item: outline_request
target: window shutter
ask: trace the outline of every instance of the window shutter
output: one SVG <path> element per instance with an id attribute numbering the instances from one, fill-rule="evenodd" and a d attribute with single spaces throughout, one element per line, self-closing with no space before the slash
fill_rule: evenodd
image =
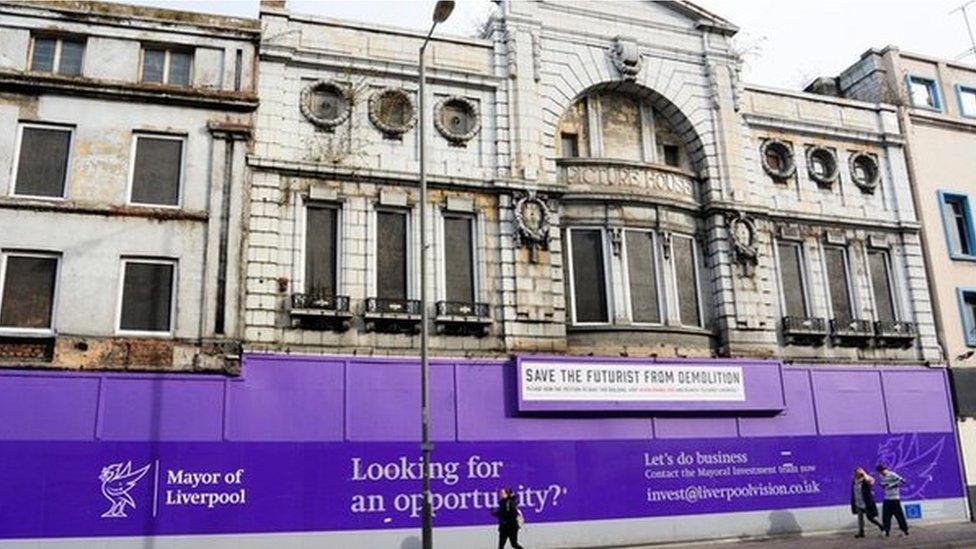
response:
<path id="1" fill-rule="evenodd" d="M 405 213 L 379 211 L 377 215 L 377 253 L 376 264 L 377 270 L 376 277 L 377 297 L 391 299 L 407 299 L 407 247 L 406 243 L 407 235 L 407 217 Z"/>
<path id="2" fill-rule="evenodd" d="M 23 328 L 49 328 L 51 324 L 57 263 L 57 259 L 49 257 L 7 256 L 6 269 L 0 313 L 0 326 Z"/>
<path id="3" fill-rule="evenodd" d="M 682 325 L 689 326 L 701 326 L 701 317 L 699 307 L 699 296 L 696 273 L 696 261 L 693 238 L 675 236 L 672 240 L 673 257 L 679 309 Z"/>
<path id="4" fill-rule="evenodd" d="M 648 323 L 660 323 L 660 314 L 653 234 L 649 232 L 639 231 L 626 231 L 626 245 L 632 318 L 633 322 Z"/>
<path id="5" fill-rule="evenodd" d="M 472 224 L 472 217 L 447 216 L 444 220 L 446 300 L 460 302 L 475 302 L 474 288 Z"/>
<path id="6" fill-rule="evenodd" d="M 879 250 L 870 250 L 868 255 L 872 284 L 875 300 L 877 321 L 895 321 L 895 315 L 892 291 L 890 277 L 890 268 L 888 262 L 888 256 L 886 252 Z"/>
<path id="7" fill-rule="evenodd" d="M 805 301 L 805 291 L 802 273 L 803 273 L 802 257 L 799 245 L 792 243 L 779 243 L 778 248 L 783 295 L 785 302 L 786 316 L 806 317 L 807 313 Z"/>
<path id="8" fill-rule="evenodd" d="M 849 277 L 845 249 L 831 246 L 824 248 L 825 259 L 828 282 L 834 318 L 853 320 L 853 312 L 851 306 L 851 299 L 849 291 Z"/>
<path id="9" fill-rule="evenodd" d="M 601 230 L 585 230 L 575 229 L 570 231 L 571 236 L 573 271 L 575 318 L 577 322 L 608 322 L 602 235 Z"/>
<path id="10" fill-rule="evenodd" d="M 182 162 L 182 141 L 177 139 L 166 139 L 138 136 L 132 186 L 132 203 L 175 206 L 179 203 L 180 177 Z"/>
<path id="11" fill-rule="evenodd" d="M 337 292 L 336 276 L 337 254 L 337 209 L 330 207 L 309 206 L 307 210 L 306 226 L 305 271 L 305 289 L 306 293 L 322 297 L 334 296 Z"/>
<path id="12" fill-rule="evenodd" d="M 120 327 L 125 330 L 148 331 L 169 331 L 171 327 L 171 312 L 174 268 L 172 264 L 128 262 L 125 267 L 122 310 Z"/>
<path id="13" fill-rule="evenodd" d="M 66 178 L 71 134 L 70 130 L 32 127 L 23 127 L 15 190 L 16 194 L 33 196 L 60 197 L 64 195 L 64 187 Z"/>

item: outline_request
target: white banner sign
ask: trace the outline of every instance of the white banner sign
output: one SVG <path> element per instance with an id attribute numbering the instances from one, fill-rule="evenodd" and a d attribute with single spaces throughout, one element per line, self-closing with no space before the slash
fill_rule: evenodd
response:
<path id="1" fill-rule="evenodd" d="M 520 373 L 521 400 L 526 401 L 745 401 L 743 368 L 739 366 L 724 366 L 674 365 L 610 363 L 539 362 L 521 361 Z"/>

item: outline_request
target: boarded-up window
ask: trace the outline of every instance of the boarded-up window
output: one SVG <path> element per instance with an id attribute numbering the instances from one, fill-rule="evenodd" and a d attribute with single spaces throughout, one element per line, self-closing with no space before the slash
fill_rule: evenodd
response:
<path id="1" fill-rule="evenodd" d="M 626 247 L 632 321 L 642 323 L 660 323 L 660 314 L 653 232 L 637 231 L 626 231 Z"/>
<path id="2" fill-rule="evenodd" d="M 169 262 L 157 262 L 125 261 L 120 329 L 134 331 L 167 332 L 171 330 L 171 317 L 174 276 L 174 264 Z"/>
<path id="3" fill-rule="evenodd" d="M 67 129 L 31 126 L 23 126 L 22 132 L 15 188 L 15 194 L 28 196 L 63 197 L 68 166 L 69 149 L 71 138 L 71 130 Z"/>
<path id="4" fill-rule="evenodd" d="M 575 318 L 576 322 L 608 322 L 608 310 L 606 298 L 606 280 L 605 276 L 602 231 L 594 229 L 575 229 L 570 231 L 571 238 Z"/>
<path id="5" fill-rule="evenodd" d="M 887 252 L 880 250 L 870 250 L 868 254 L 869 266 L 876 310 L 876 319 L 882 321 L 895 321 L 895 313 L 891 283 L 889 259 Z"/>
<path id="6" fill-rule="evenodd" d="M 853 319 L 853 315 L 849 285 L 849 275 L 846 252 L 844 248 L 834 246 L 824 247 L 825 264 L 834 319 L 848 320 Z"/>
<path id="7" fill-rule="evenodd" d="M 692 238 L 675 236 L 672 243 L 675 278 L 681 324 L 687 326 L 701 326 L 701 316 L 700 312 L 697 270 L 697 260 L 695 252 L 694 240 Z"/>
<path id="8" fill-rule="evenodd" d="M 141 204 L 176 206 L 179 202 L 183 140 L 178 138 L 137 136 L 135 158 L 132 179 L 132 191 L 131 202 Z"/>
<path id="9" fill-rule="evenodd" d="M 469 216 L 456 216 L 452 215 L 444 217 L 445 263 L 445 273 L 446 297 L 447 301 L 464 302 L 474 302 L 474 265 L 473 242 L 473 219 Z"/>
<path id="10" fill-rule="evenodd" d="M 643 156 L 642 148 L 640 109 L 636 100 L 626 95 L 615 93 L 608 93 L 599 95 L 603 137 L 603 157 L 616 158 L 637 161 L 641 161 Z"/>
<path id="11" fill-rule="evenodd" d="M 5 268 L 2 297 L 0 297 L 0 326 L 7 327 L 41 329 L 50 328 L 53 306 L 57 266 L 57 258 L 49 256 L 21 255 L 10 254 L 5 257 Z"/>
<path id="12" fill-rule="evenodd" d="M 309 206 L 306 211 L 305 262 L 305 289 L 308 294 L 325 297 L 335 295 L 337 291 L 336 277 L 337 257 L 337 208 L 322 206 Z"/>
<path id="13" fill-rule="evenodd" d="M 403 212 L 380 211 L 376 213 L 377 223 L 377 238 L 376 279 L 377 297 L 392 299 L 407 299 L 407 215 Z"/>
<path id="14" fill-rule="evenodd" d="M 807 316 L 803 271 L 802 254 L 798 243 L 780 242 L 778 247 L 780 274 L 786 316 L 803 317 Z"/>
<path id="15" fill-rule="evenodd" d="M 589 156 L 587 108 L 588 100 L 584 98 L 575 103 L 568 109 L 561 119 L 558 125 L 561 149 L 560 153 L 562 157 L 568 157 Z M 567 141 L 567 136 L 572 136 L 572 142 Z"/>

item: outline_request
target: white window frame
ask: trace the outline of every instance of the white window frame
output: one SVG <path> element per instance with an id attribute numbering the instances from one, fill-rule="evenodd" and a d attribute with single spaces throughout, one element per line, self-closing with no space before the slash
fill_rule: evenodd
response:
<path id="1" fill-rule="evenodd" d="M 176 331 L 177 319 L 177 301 L 179 282 L 179 259 L 172 258 L 143 256 L 122 256 L 120 260 L 115 327 L 115 334 L 120 335 L 142 337 L 173 337 Z M 121 321 L 124 299 L 124 291 L 126 267 L 129 263 L 157 265 L 171 265 L 173 270 L 172 285 L 170 295 L 170 325 L 168 331 L 133 330 L 122 329 Z"/>
<path id="2" fill-rule="evenodd" d="M 603 326 L 612 325 L 615 314 L 613 298 L 613 291 L 612 262 L 609 256 L 607 232 L 606 228 L 601 226 L 594 226 L 580 225 L 566 228 L 566 243 L 570 296 L 572 307 L 571 322 L 573 326 Z M 604 297 L 606 305 L 607 319 L 602 322 L 579 322 L 576 318 L 576 294 L 573 263 L 572 244 L 572 234 L 573 230 L 599 230 L 601 237 L 601 244 L 605 283 L 605 293 Z"/>
<path id="3" fill-rule="evenodd" d="M 900 298 L 900 294 L 894 276 L 894 263 L 891 250 L 887 248 L 865 248 L 864 253 L 865 264 L 867 268 L 869 286 L 871 290 L 872 316 L 875 321 L 879 321 L 878 314 L 878 307 L 874 285 L 873 276 L 871 275 L 870 252 L 878 252 L 883 254 L 886 270 L 886 276 L 888 283 L 888 288 L 889 298 L 892 304 L 893 321 L 901 321 L 903 317 L 903 313 Z"/>
<path id="4" fill-rule="evenodd" d="M 30 46 L 28 54 L 28 70 L 33 73 L 40 74 L 49 74 L 45 71 L 38 71 L 33 68 L 33 57 L 35 50 L 36 41 L 39 39 L 48 40 L 55 40 L 55 51 L 50 74 L 71 77 L 81 77 L 85 75 L 86 59 L 88 51 L 87 44 L 87 40 L 84 38 L 73 39 L 73 37 L 52 35 L 34 34 L 31 37 Z M 63 45 L 64 41 L 77 42 L 82 42 L 84 52 L 82 57 L 78 75 L 64 75 L 59 72 Z"/>
<path id="5" fill-rule="evenodd" d="M 11 249 L 0 250 L 0 308 L 2 304 L 7 273 L 7 261 L 9 257 L 32 257 L 48 259 L 55 259 L 56 263 L 54 276 L 55 280 L 52 298 L 51 316 L 48 328 L 26 328 L 0 325 L 0 334 L 7 335 L 38 336 L 54 335 L 56 331 L 55 327 L 58 309 L 62 255 L 55 252 L 30 251 Z"/>
<path id="6" fill-rule="evenodd" d="M 139 68 L 139 83 L 150 84 L 171 85 L 169 81 L 171 57 L 173 52 L 188 53 L 190 60 L 188 75 L 188 81 L 185 86 L 181 84 L 175 86 L 184 87 L 192 87 L 194 81 L 195 59 L 195 48 L 185 48 L 178 46 L 171 46 L 147 44 L 143 44 L 140 49 Z M 143 79 L 144 75 L 145 54 L 147 50 L 164 51 L 164 60 L 162 78 L 162 82 L 148 82 Z"/>
<path id="7" fill-rule="evenodd" d="M 310 207 L 325 208 L 330 208 L 336 211 L 336 229 L 335 236 L 336 240 L 335 281 L 335 295 L 345 295 L 342 291 L 344 287 L 342 278 L 343 234 L 342 222 L 344 218 L 342 202 L 302 198 L 300 204 L 298 243 L 298 267 L 295 271 L 293 287 L 307 294 L 309 290 L 305 278 L 307 267 L 306 263 L 307 249 L 307 212 Z"/>
<path id="8" fill-rule="evenodd" d="M 832 292 L 829 281 L 830 274 L 827 267 L 826 252 L 828 248 L 840 249 L 843 255 L 846 283 L 848 290 L 848 299 L 852 316 L 851 320 L 859 319 L 860 315 L 858 310 L 854 284 L 853 283 L 853 273 L 849 247 L 845 245 L 835 244 L 827 244 L 821 246 L 821 262 L 823 266 L 822 272 L 824 280 L 824 286 L 827 299 L 827 308 L 831 318 L 836 319 L 837 315 L 833 308 Z"/>
<path id="9" fill-rule="evenodd" d="M 14 155 L 12 165 L 12 172 L 8 195 L 13 196 L 41 200 L 52 200 L 57 201 L 66 199 L 71 178 L 71 170 L 73 162 L 73 147 L 75 139 L 75 126 L 36 122 L 20 122 L 18 126 Z M 61 196 L 48 196 L 17 193 L 17 182 L 23 137 L 25 128 L 35 128 L 69 132 L 67 157 L 65 167 L 65 174 Z"/>
<path id="10" fill-rule="evenodd" d="M 706 323 L 703 305 L 703 293 L 700 278 L 701 264 L 700 266 L 701 258 L 699 246 L 697 239 L 693 235 L 683 234 L 671 234 L 671 249 L 670 260 L 671 278 L 673 282 L 674 310 L 679 326 L 695 328 L 703 328 Z M 674 240 L 678 238 L 685 238 L 690 240 L 692 244 L 692 251 L 693 255 L 692 259 L 695 275 L 695 286 L 697 298 L 697 305 L 699 321 L 698 325 L 685 324 L 681 316 L 681 305 L 678 288 L 678 281 L 674 259 L 675 253 Z"/>
<path id="11" fill-rule="evenodd" d="M 786 308 L 786 302 L 784 289 L 783 272 L 779 248 L 780 244 L 788 244 L 798 247 L 798 256 L 801 282 L 803 286 L 802 290 L 802 294 L 804 305 L 804 318 L 810 318 L 813 316 L 811 298 L 810 294 L 809 273 L 804 242 L 795 240 L 785 239 L 775 239 L 774 243 L 780 310 L 780 317 L 790 316 Z"/>
<path id="12" fill-rule="evenodd" d="M 472 275 L 473 279 L 472 291 L 474 303 L 483 301 L 481 274 L 481 251 L 478 245 L 481 224 L 478 212 L 442 209 L 438 218 L 439 245 L 442 260 L 440 262 L 438 275 L 439 283 L 438 300 L 447 301 L 446 270 L 448 261 L 446 245 L 446 236 L 445 221 L 447 217 L 464 217 L 470 220 L 471 224 Z"/>
<path id="13" fill-rule="evenodd" d="M 379 236 L 378 231 L 378 213 L 398 213 L 406 216 L 405 236 L 406 300 L 416 299 L 418 289 L 413 288 L 419 277 L 415 275 L 413 268 L 414 256 L 414 209 L 407 206 L 391 206 L 378 204 L 371 210 L 371 224 L 375 234 L 373 235 L 370 265 L 370 279 L 369 297 L 384 298 L 389 296 L 378 296 L 378 270 L 377 265 Z"/>
<path id="14" fill-rule="evenodd" d="M 624 228 L 621 255 L 622 265 L 623 290 L 627 305 L 628 319 L 633 326 L 661 326 L 665 324 L 664 297 L 662 291 L 662 271 L 659 235 L 656 230 L 636 227 L 634 228 Z M 652 254 L 652 267 L 654 271 L 657 296 L 658 322 L 639 322 L 634 319 L 633 305 L 631 291 L 629 261 L 629 255 L 627 245 L 627 232 L 649 233 L 651 237 Z"/>
<path id="15" fill-rule="evenodd" d="M 135 131 L 131 142 L 128 180 L 126 192 L 126 200 L 128 205 L 170 209 L 179 209 L 183 207 L 185 188 L 185 175 L 187 144 L 187 135 Z M 181 145 L 177 201 L 176 205 L 137 202 L 133 200 L 134 183 L 136 156 L 138 148 L 138 142 L 140 138 L 180 141 Z"/>

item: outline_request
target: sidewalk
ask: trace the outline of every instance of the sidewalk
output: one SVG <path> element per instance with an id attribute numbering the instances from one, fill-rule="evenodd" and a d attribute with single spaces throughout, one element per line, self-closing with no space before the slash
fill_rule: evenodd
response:
<path id="1" fill-rule="evenodd" d="M 896 529 L 889 538 L 880 537 L 876 531 L 866 530 L 866 538 L 854 539 L 856 531 L 819 534 L 813 533 L 800 536 L 777 537 L 755 540 L 732 539 L 719 541 L 646 546 L 642 548 L 634 547 L 628 549 L 718 549 L 722 548 L 749 549 L 852 549 L 921 548 L 930 549 L 941 548 L 966 549 L 976 547 L 976 524 L 969 522 L 955 522 L 933 525 L 923 525 L 912 527 L 910 536 L 903 537 Z"/>

